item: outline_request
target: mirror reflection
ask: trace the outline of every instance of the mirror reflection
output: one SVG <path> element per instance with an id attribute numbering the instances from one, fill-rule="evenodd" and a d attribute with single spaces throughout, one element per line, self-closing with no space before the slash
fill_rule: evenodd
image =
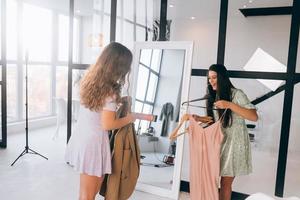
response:
<path id="1" fill-rule="evenodd" d="M 179 117 L 182 79 L 183 73 L 185 54 L 185 50 L 173 49 L 141 49 L 139 60 L 137 67 L 136 88 L 135 94 L 134 109 L 135 112 L 157 115 L 158 117 L 157 122 L 142 121 L 137 120 L 135 124 L 137 132 L 139 145 L 141 152 L 141 164 L 139 182 L 159 187 L 168 189 L 172 188 L 174 170 L 176 147 L 176 141 L 170 142 L 168 135 L 177 125 Z"/>

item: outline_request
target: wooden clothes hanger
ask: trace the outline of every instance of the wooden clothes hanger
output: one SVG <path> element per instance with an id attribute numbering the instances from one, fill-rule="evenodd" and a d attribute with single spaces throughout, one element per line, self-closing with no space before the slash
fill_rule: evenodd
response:
<path id="1" fill-rule="evenodd" d="M 213 121 L 212 117 L 208 116 L 202 116 L 186 114 L 184 115 L 183 115 L 178 126 L 176 127 L 170 135 L 169 138 L 170 140 L 174 140 L 178 137 L 188 132 L 188 127 L 187 130 L 186 128 L 184 132 L 177 134 L 180 128 L 184 122 L 189 120 L 189 117 L 193 117 L 194 118 L 196 122 L 200 122 L 199 125 L 206 124 L 210 124 L 215 121 Z M 218 121 L 223 119 L 227 110 L 226 108 L 222 115 L 219 119 Z"/>
<path id="2" fill-rule="evenodd" d="M 188 121 L 190 117 L 193 117 L 195 121 L 200 122 L 199 125 L 204 124 L 209 124 L 213 122 L 213 121 L 212 117 L 208 116 L 199 116 L 194 114 L 190 115 L 191 114 L 186 114 L 181 117 L 180 122 L 177 127 L 173 130 L 169 137 L 170 140 L 174 140 L 175 139 L 179 136 L 185 134 L 187 132 L 188 128 L 183 132 L 179 134 L 177 134 L 179 130 L 183 124 L 184 122 Z"/>

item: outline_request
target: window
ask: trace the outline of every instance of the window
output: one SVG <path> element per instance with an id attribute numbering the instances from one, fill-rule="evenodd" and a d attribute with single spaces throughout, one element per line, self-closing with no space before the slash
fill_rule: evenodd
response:
<path id="1" fill-rule="evenodd" d="M 52 30 L 52 14 L 50 10 L 42 8 L 32 5 L 24 3 L 23 22 L 23 32 L 24 52 L 28 51 L 29 55 L 29 61 L 39 61 L 50 62 L 51 58 Z"/>
<path id="2" fill-rule="evenodd" d="M 153 73 L 152 74 L 151 72 L 150 77 L 148 88 L 146 99 L 146 100 L 150 102 L 154 102 L 155 95 L 157 87 L 158 80 L 158 76 Z"/>
<path id="3" fill-rule="evenodd" d="M 2 47 L 1 49 L 2 45 L 2 33 L 3 35 L 1 28 L 2 28 L 1 25 L 3 23 L 0 23 L 0 61 L 1 61 L 2 57 L 1 58 L 2 55 L 1 50 L 2 52 Z M 2 10 L 2 1 L 0 0 L 0 10 Z M 1 16 L 2 17 L 0 12 L 0 22 L 3 20 L 1 20 Z"/>
<path id="4" fill-rule="evenodd" d="M 28 98 L 29 118 L 37 118 L 49 116 L 55 113 L 52 105 L 54 96 L 66 98 L 67 94 L 67 70 L 68 54 L 69 32 L 69 18 L 66 14 L 56 10 L 52 10 L 40 7 L 36 5 L 14 0 L 9 0 L 6 7 L 7 21 L 7 107 L 7 116 L 8 122 L 13 122 L 23 120 L 25 116 L 25 68 L 26 64 L 25 59 L 28 51 Z M 73 55 L 73 61 L 79 60 L 80 18 L 74 18 Z M 57 26 L 53 25 L 57 22 Z"/>
<path id="5" fill-rule="evenodd" d="M 104 12 L 110 14 L 111 10 L 111 0 L 104 0 Z"/>
<path id="6" fill-rule="evenodd" d="M 147 88 L 147 81 L 145 80 L 148 80 L 149 73 L 149 69 L 148 69 L 144 66 L 140 64 L 138 74 L 138 80 L 137 87 L 136 98 L 142 101 L 145 99 L 145 96 Z"/>
<path id="7" fill-rule="evenodd" d="M 117 6 L 118 4 L 117 27 L 119 31 L 121 28 L 122 37 L 117 36 L 115 40 L 121 43 L 128 47 L 129 49 L 133 49 L 134 41 L 145 41 L 151 38 L 152 27 L 153 17 L 154 17 L 153 12 L 153 0 L 118 0 Z M 121 13 L 118 11 L 123 11 Z"/>
<path id="8" fill-rule="evenodd" d="M 137 26 L 136 29 L 136 41 L 145 41 L 146 33 L 145 28 L 143 27 Z"/>
<path id="9" fill-rule="evenodd" d="M 7 21 L 10 23 L 7 23 L 7 32 L 6 36 L 7 38 L 7 44 L 6 46 L 7 50 L 7 60 L 16 60 L 17 58 L 17 41 L 18 35 L 17 27 L 18 23 L 17 22 L 18 14 L 17 5 L 16 1 L 12 0 L 14 1 L 7 1 L 7 8 L 9 12 L 6 12 L 7 16 Z"/>
<path id="10" fill-rule="evenodd" d="M 56 95 L 54 95 L 58 98 L 62 98 L 67 99 L 67 92 L 68 74 L 68 70 L 67 66 L 57 66 L 56 69 L 56 81 L 55 79 L 56 85 Z"/>
<path id="11" fill-rule="evenodd" d="M 44 65 L 29 65 L 28 68 L 28 112 L 29 118 L 33 118 L 50 115 L 51 113 L 51 108 L 50 104 L 51 100 L 51 92 L 50 88 L 51 80 L 50 81 L 51 73 L 50 66 Z M 23 70 L 23 81 L 24 79 L 23 86 L 23 103 L 25 106 L 25 79 L 26 69 L 24 65 Z M 25 117 L 25 109 L 23 109 L 23 117 Z"/>
<path id="12" fill-rule="evenodd" d="M 68 61 L 69 41 L 69 17 L 65 15 L 59 14 L 58 19 L 58 60 L 62 62 L 66 62 Z M 79 62 L 79 40 L 79 20 L 76 18 L 74 18 L 73 23 L 73 30 L 74 28 L 73 35 L 73 62 Z"/>
<path id="13" fill-rule="evenodd" d="M 58 39 L 59 41 L 58 46 L 59 44 L 58 53 L 58 57 L 59 61 L 63 61 L 67 62 L 68 60 L 68 54 L 69 34 L 69 17 L 64 15 L 59 15 L 59 20 L 58 35 L 59 33 Z"/>
<path id="14" fill-rule="evenodd" d="M 137 23 L 145 26 L 146 24 L 146 0 L 139 0 L 137 1 L 136 2 L 136 21 Z"/>
<path id="15" fill-rule="evenodd" d="M 162 50 L 157 49 L 151 50 L 153 49 L 142 49 L 140 56 L 140 60 L 138 74 L 137 86 L 136 93 L 135 112 L 143 113 L 148 114 L 152 114 L 155 102 L 156 92 L 158 85 Z M 135 123 L 135 127 L 139 134 L 142 134 L 149 127 L 150 121 L 143 121 L 139 120 Z"/>
<path id="16" fill-rule="evenodd" d="M 10 65 L 7 65 L 7 107 L 7 118 L 8 122 L 12 121 L 16 121 L 18 116 L 17 115 L 17 99 L 19 99 L 18 96 L 19 98 L 17 91 L 17 83 L 18 78 L 17 71 L 17 65 L 13 64 L 8 64 Z"/>
<path id="17" fill-rule="evenodd" d="M 124 5 L 123 8 L 124 8 L 123 10 L 124 14 L 124 18 L 130 20 L 130 21 L 134 21 L 134 13 L 135 15 L 134 8 L 134 1 L 132 0 L 126 0 L 126 2 L 125 4 L 123 0 Z"/>

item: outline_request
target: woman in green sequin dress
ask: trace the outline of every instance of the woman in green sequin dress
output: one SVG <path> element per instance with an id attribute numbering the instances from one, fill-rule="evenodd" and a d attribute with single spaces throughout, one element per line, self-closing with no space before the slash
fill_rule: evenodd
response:
<path id="1" fill-rule="evenodd" d="M 224 117 L 222 121 L 224 138 L 222 143 L 221 152 L 220 169 L 221 179 L 219 200 L 231 200 L 232 185 L 234 178 L 237 176 L 250 174 L 252 170 L 251 155 L 251 149 L 249 137 L 245 121 L 245 119 L 252 121 L 257 121 L 258 118 L 255 106 L 251 103 L 245 93 L 241 90 L 234 87 L 229 78 L 227 70 L 224 65 L 216 64 L 210 66 L 208 73 L 207 99 L 207 114 L 217 120 L 223 113 L 227 109 Z"/>

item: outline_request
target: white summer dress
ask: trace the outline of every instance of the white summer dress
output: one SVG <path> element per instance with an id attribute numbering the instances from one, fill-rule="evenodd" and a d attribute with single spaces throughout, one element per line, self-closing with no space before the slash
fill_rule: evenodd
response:
<path id="1" fill-rule="evenodd" d="M 78 172 L 93 176 L 101 177 L 105 174 L 111 174 L 111 156 L 108 132 L 104 130 L 101 126 L 101 111 L 97 112 L 94 112 L 86 108 L 82 105 L 80 105 L 78 120 L 75 126 L 70 139 L 67 146 L 65 158 L 68 163 Z M 116 102 L 111 98 L 107 98 L 105 105 L 103 106 L 103 110 L 112 111 L 116 111 L 117 107 Z"/>

